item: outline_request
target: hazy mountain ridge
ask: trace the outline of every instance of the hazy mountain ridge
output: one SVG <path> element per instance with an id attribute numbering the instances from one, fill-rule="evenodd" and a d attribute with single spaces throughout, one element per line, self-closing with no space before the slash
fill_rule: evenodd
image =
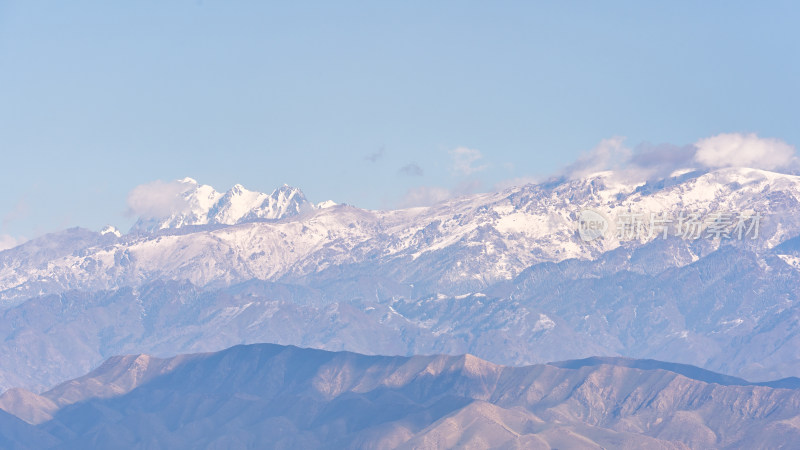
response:
<path id="1" fill-rule="evenodd" d="M 669 365 L 655 362 L 647 369 L 625 367 L 631 362 L 613 359 L 577 368 L 542 365 L 523 367 L 500 367 L 469 355 L 396 357 L 370 356 L 262 344 L 234 347 L 218 353 L 187 355 L 165 360 L 139 355 L 112 358 L 93 372 L 41 394 L 39 404 L 8 401 L 22 395 L 10 392 L 0 396 L 0 408 L 25 416 L 32 424 L 18 433 L 39 433 L 39 439 L 66 449 L 93 446 L 137 448 L 258 448 L 268 442 L 276 448 L 416 448 L 466 446 L 521 448 L 579 447 L 584 448 L 731 448 L 787 445 L 800 439 L 800 390 L 707 383 L 669 371 Z M 58 405 L 38 412 L 39 405 Z"/>

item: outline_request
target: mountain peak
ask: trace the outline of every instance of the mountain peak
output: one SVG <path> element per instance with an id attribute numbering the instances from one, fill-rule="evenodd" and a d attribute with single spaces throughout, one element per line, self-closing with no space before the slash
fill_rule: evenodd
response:
<path id="1" fill-rule="evenodd" d="M 236 195 L 240 195 L 246 192 L 251 192 L 242 185 L 240 184 L 236 184 L 230 189 L 232 190 L 228 191 Z"/>
<path id="2" fill-rule="evenodd" d="M 299 188 L 295 187 L 289 185 L 284 183 L 283 185 L 273 191 L 272 195 L 274 195 L 278 193 L 295 193 L 299 192 L 302 193 L 302 192 Z"/>
<path id="3" fill-rule="evenodd" d="M 206 225 L 210 224 L 229 225 L 265 219 L 275 220 L 294 215 L 306 209 L 315 209 L 315 206 L 308 201 L 300 189 L 284 184 L 269 194 L 248 190 L 241 184 L 236 184 L 229 190 L 223 194 L 208 185 L 201 185 L 194 179 L 187 177 L 176 181 L 188 187 L 177 196 L 174 210 L 168 217 L 140 218 L 131 231 L 150 232 L 166 229 L 175 229 L 187 226 Z"/>

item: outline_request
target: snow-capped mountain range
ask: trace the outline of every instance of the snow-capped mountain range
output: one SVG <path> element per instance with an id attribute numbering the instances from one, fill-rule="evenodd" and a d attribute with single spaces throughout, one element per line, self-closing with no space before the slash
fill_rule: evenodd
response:
<path id="1" fill-rule="evenodd" d="M 565 179 L 456 198 L 428 207 L 380 211 L 333 204 L 311 205 L 298 189 L 283 187 L 268 195 L 235 188 L 224 195 L 186 179 L 182 200 L 193 207 L 143 221 L 125 235 L 111 227 L 99 233 L 74 228 L 42 237 L 0 253 L 0 295 L 4 308 L 0 324 L 0 385 L 43 388 L 85 372 L 114 354 L 144 352 L 160 355 L 217 350 L 240 343 L 271 342 L 375 354 L 471 353 L 497 363 L 515 365 L 598 355 L 650 358 L 687 363 L 755 380 L 800 375 L 800 243 L 800 177 L 762 170 L 733 168 L 675 173 L 669 178 L 643 183 L 623 182 L 611 171 L 576 180 Z M 580 235 L 585 211 L 591 211 L 591 220 L 607 220 L 597 240 Z M 641 215 L 643 232 L 632 232 L 630 215 Z M 739 238 L 735 226 L 746 217 Z M 666 220 L 654 229 L 650 220 Z M 714 234 L 723 223 L 726 233 Z"/>
<path id="2" fill-rule="evenodd" d="M 130 234 L 116 238 L 115 232 L 97 236 L 77 230 L 45 236 L 0 254 L 0 297 L 5 301 L 71 289 L 103 289 L 140 284 L 157 279 L 186 280 L 200 286 L 221 286 L 252 279 L 270 280 L 295 279 L 337 266 L 365 264 L 383 266 L 399 282 L 433 284 L 437 291 L 455 295 L 476 291 L 500 280 L 510 280 L 532 264 L 577 258 L 591 260 L 621 246 L 637 246 L 662 238 L 661 228 L 650 236 L 646 232 L 626 241 L 616 234 L 613 217 L 629 211 L 646 211 L 672 218 L 670 236 L 674 235 L 682 214 L 699 212 L 706 219 L 719 211 L 735 214 L 759 212 L 760 218 L 757 237 L 754 230 L 742 238 L 709 239 L 705 230 L 685 240 L 693 252 L 708 253 L 723 244 L 736 244 L 764 250 L 800 233 L 800 177 L 752 169 L 724 169 L 703 173 L 692 172 L 649 184 L 616 183 L 612 173 L 601 173 L 586 179 L 517 187 L 498 192 L 466 196 L 428 207 L 383 211 L 365 210 L 345 205 L 311 205 L 299 189 L 283 186 L 269 195 L 248 191 L 238 185 L 223 195 L 190 179 L 181 180 L 190 187 L 183 195 L 192 209 L 164 217 L 138 221 Z M 589 208 L 605 213 L 611 223 L 604 239 L 582 241 L 577 229 L 581 211 Z M 687 259 L 676 258 L 669 263 L 678 266 L 695 261 L 701 255 L 692 253 Z"/>

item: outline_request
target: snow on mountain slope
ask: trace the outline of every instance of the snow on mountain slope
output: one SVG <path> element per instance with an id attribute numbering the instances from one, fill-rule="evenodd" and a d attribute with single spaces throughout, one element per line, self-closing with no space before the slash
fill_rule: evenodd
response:
<path id="1" fill-rule="evenodd" d="M 233 224 L 260 219 L 277 219 L 296 215 L 305 210 L 316 208 L 307 201 L 303 193 L 298 189 L 285 185 L 277 189 L 270 195 L 246 190 L 243 186 L 237 184 L 221 198 L 217 205 L 209 211 L 209 223 L 218 224 Z"/>
<path id="2" fill-rule="evenodd" d="M 100 232 L 101 235 L 111 234 L 117 237 L 121 237 L 122 233 L 115 227 L 110 225 L 105 226 Z"/>
<path id="3" fill-rule="evenodd" d="M 178 199 L 180 208 L 167 217 L 140 218 L 132 228 L 134 232 L 145 233 L 168 229 L 175 229 L 187 226 L 212 224 L 231 225 L 242 222 L 263 219 L 277 219 L 298 214 L 302 211 L 317 208 L 307 201 L 303 193 L 298 189 L 285 185 L 268 194 L 247 190 L 239 183 L 222 195 L 209 185 L 200 185 L 193 179 L 188 177 L 177 181 L 183 187 Z"/>
<path id="4" fill-rule="evenodd" d="M 517 187 L 498 192 L 461 197 L 426 208 L 386 211 L 369 211 L 343 205 L 316 208 L 297 189 L 284 186 L 268 196 L 237 186 L 223 196 L 189 179 L 182 181 L 190 187 L 185 194 L 192 209 L 157 224 L 161 232 L 132 234 L 103 245 L 90 245 L 78 251 L 48 259 L 20 261 L 0 266 L 0 296 L 9 299 L 68 289 L 100 289 L 139 284 L 154 279 L 188 280 L 198 285 L 224 285 L 249 279 L 277 280 L 286 277 L 298 278 L 336 266 L 365 265 L 387 268 L 398 281 L 414 283 L 430 277 L 442 291 L 454 294 L 511 278 L 533 264 L 545 261 L 560 261 L 571 258 L 593 259 L 622 245 L 638 245 L 660 238 L 660 233 L 623 243 L 614 232 L 613 218 L 629 211 L 645 211 L 677 217 L 683 212 L 758 212 L 762 217 L 757 240 L 748 235 L 738 244 L 764 250 L 800 233 L 800 177 L 750 169 L 723 169 L 705 173 L 694 173 L 642 185 L 619 183 L 611 172 L 597 174 L 587 179 Z M 579 213 L 586 208 L 599 210 L 613 220 L 604 239 L 586 242 L 578 237 L 577 226 Z M 705 237 L 705 231 L 692 244 L 703 252 L 717 248 L 721 241 Z M 180 233 L 164 229 L 204 224 L 235 224 L 213 229 L 198 229 Z M 686 264 L 686 259 L 676 259 L 673 264 Z"/>
<path id="5" fill-rule="evenodd" d="M 267 194 L 247 190 L 241 184 L 236 184 L 234 187 L 223 195 L 216 205 L 210 209 L 208 213 L 209 221 L 213 221 L 226 224 L 235 224 L 252 211 L 257 209 L 268 198 Z"/>

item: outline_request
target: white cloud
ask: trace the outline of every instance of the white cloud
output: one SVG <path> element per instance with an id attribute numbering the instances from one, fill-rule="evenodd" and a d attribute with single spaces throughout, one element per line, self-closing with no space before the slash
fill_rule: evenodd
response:
<path id="1" fill-rule="evenodd" d="M 449 199 L 452 195 L 450 190 L 442 187 L 432 186 L 418 186 L 410 189 L 399 202 L 399 207 L 404 208 L 422 206 L 428 206 Z"/>
<path id="2" fill-rule="evenodd" d="M 452 159 L 452 171 L 461 175 L 470 175 L 485 169 L 489 166 L 485 165 L 475 166 L 473 165 L 483 158 L 482 154 L 479 150 L 462 147 L 457 147 L 449 152 Z"/>
<path id="3" fill-rule="evenodd" d="M 513 187 L 521 186 L 529 184 L 536 184 L 540 183 L 545 180 L 541 177 L 530 177 L 525 176 L 502 180 L 494 184 L 493 189 L 497 191 L 502 190 Z"/>
<path id="4" fill-rule="evenodd" d="M 696 161 L 708 167 L 714 168 L 723 167 L 746 167 L 771 170 L 779 169 L 788 166 L 795 161 L 795 148 L 781 140 L 772 138 L 760 138 L 754 133 L 747 134 L 733 133 L 724 133 L 715 136 L 699 140 L 695 145 L 697 148 Z"/>
<path id="5" fill-rule="evenodd" d="M 602 140 L 595 148 L 579 157 L 578 160 L 571 164 L 564 170 L 564 174 L 567 178 L 574 179 L 584 178 L 590 175 L 601 171 L 617 169 L 627 164 L 632 154 L 631 150 L 623 145 L 625 138 L 621 137 L 614 137 Z"/>
<path id="6" fill-rule="evenodd" d="M 422 206 L 429 206 L 447 200 L 451 198 L 475 193 L 481 191 L 481 183 L 477 180 L 467 180 L 460 183 L 451 189 L 435 186 L 420 186 L 409 189 L 403 197 L 398 203 L 397 207 L 404 208 Z"/>
<path id="7" fill-rule="evenodd" d="M 676 171 L 690 169 L 712 169 L 724 167 L 747 167 L 771 170 L 796 171 L 800 166 L 800 161 L 795 155 L 795 148 L 779 139 L 761 138 L 754 134 L 729 133 L 702 139 L 693 145 L 651 144 L 643 142 L 632 149 L 624 145 L 625 138 L 615 137 L 603 140 L 592 150 L 583 154 L 574 162 L 561 171 L 559 175 L 569 179 L 582 179 L 599 172 L 610 171 L 613 179 L 622 182 L 631 183 L 668 177 Z"/>
<path id="8" fill-rule="evenodd" d="M 626 146 L 624 137 L 613 137 L 603 140 L 593 149 L 583 154 L 575 161 L 556 174 L 556 177 L 571 179 L 584 179 L 594 174 L 609 171 L 608 179 L 624 183 L 638 183 L 670 177 L 679 171 L 741 166 L 769 170 L 779 170 L 789 173 L 800 173 L 800 159 L 796 155 L 794 147 L 779 139 L 759 137 L 755 134 L 728 133 L 702 139 L 693 145 L 654 144 L 642 143 L 633 147 Z M 425 186 L 409 190 L 401 201 L 400 206 L 425 206 L 460 195 L 476 192 L 473 188 L 464 189 L 457 187 L 451 190 L 439 187 Z M 452 158 L 452 171 L 461 175 L 469 175 L 484 169 L 486 165 L 476 165 L 483 159 L 480 151 L 463 147 L 449 151 Z M 540 183 L 549 177 L 522 176 L 494 183 L 494 190 L 531 183 Z M 504 165 L 507 170 L 514 170 L 512 165 Z"/>
<path id="9" fill-rule="evenodd" d="M 668 177 L 677 170 L 697 168 L 700 164 L 695 160 L 696 149 L 694 145 L 678 146 L 670 144 L 658 144 L 642 143 L 633 148 L 626 146 L 624 137 L 612 137 L 601 141 L 594 149 L 581 155 L 578 159 L 560 172 L 559 176 L 569 179 L 583 179 L 597 173 L 611 171 L 610 177 L 618 182 L 631 183 L 640 183 L 648 180 L 659 179 Z"/>
<path id="10" fill-rule="evenodd" d="M 189 211 L 190 204 L 183 194 L 197 186 L 195 180 L 187 179 L 168 182 L 159 180 L 137 186 L 128 195 L 127 202 L 129 214 L 143 218 L 160 218 Z"/>
<path id="11" fill-rule="evenodd" d="M 16 238 L 8 234 L 0 234 L 0 251 L 6 250 L 18 246 L 27 240 L 23 238 Z"/>

